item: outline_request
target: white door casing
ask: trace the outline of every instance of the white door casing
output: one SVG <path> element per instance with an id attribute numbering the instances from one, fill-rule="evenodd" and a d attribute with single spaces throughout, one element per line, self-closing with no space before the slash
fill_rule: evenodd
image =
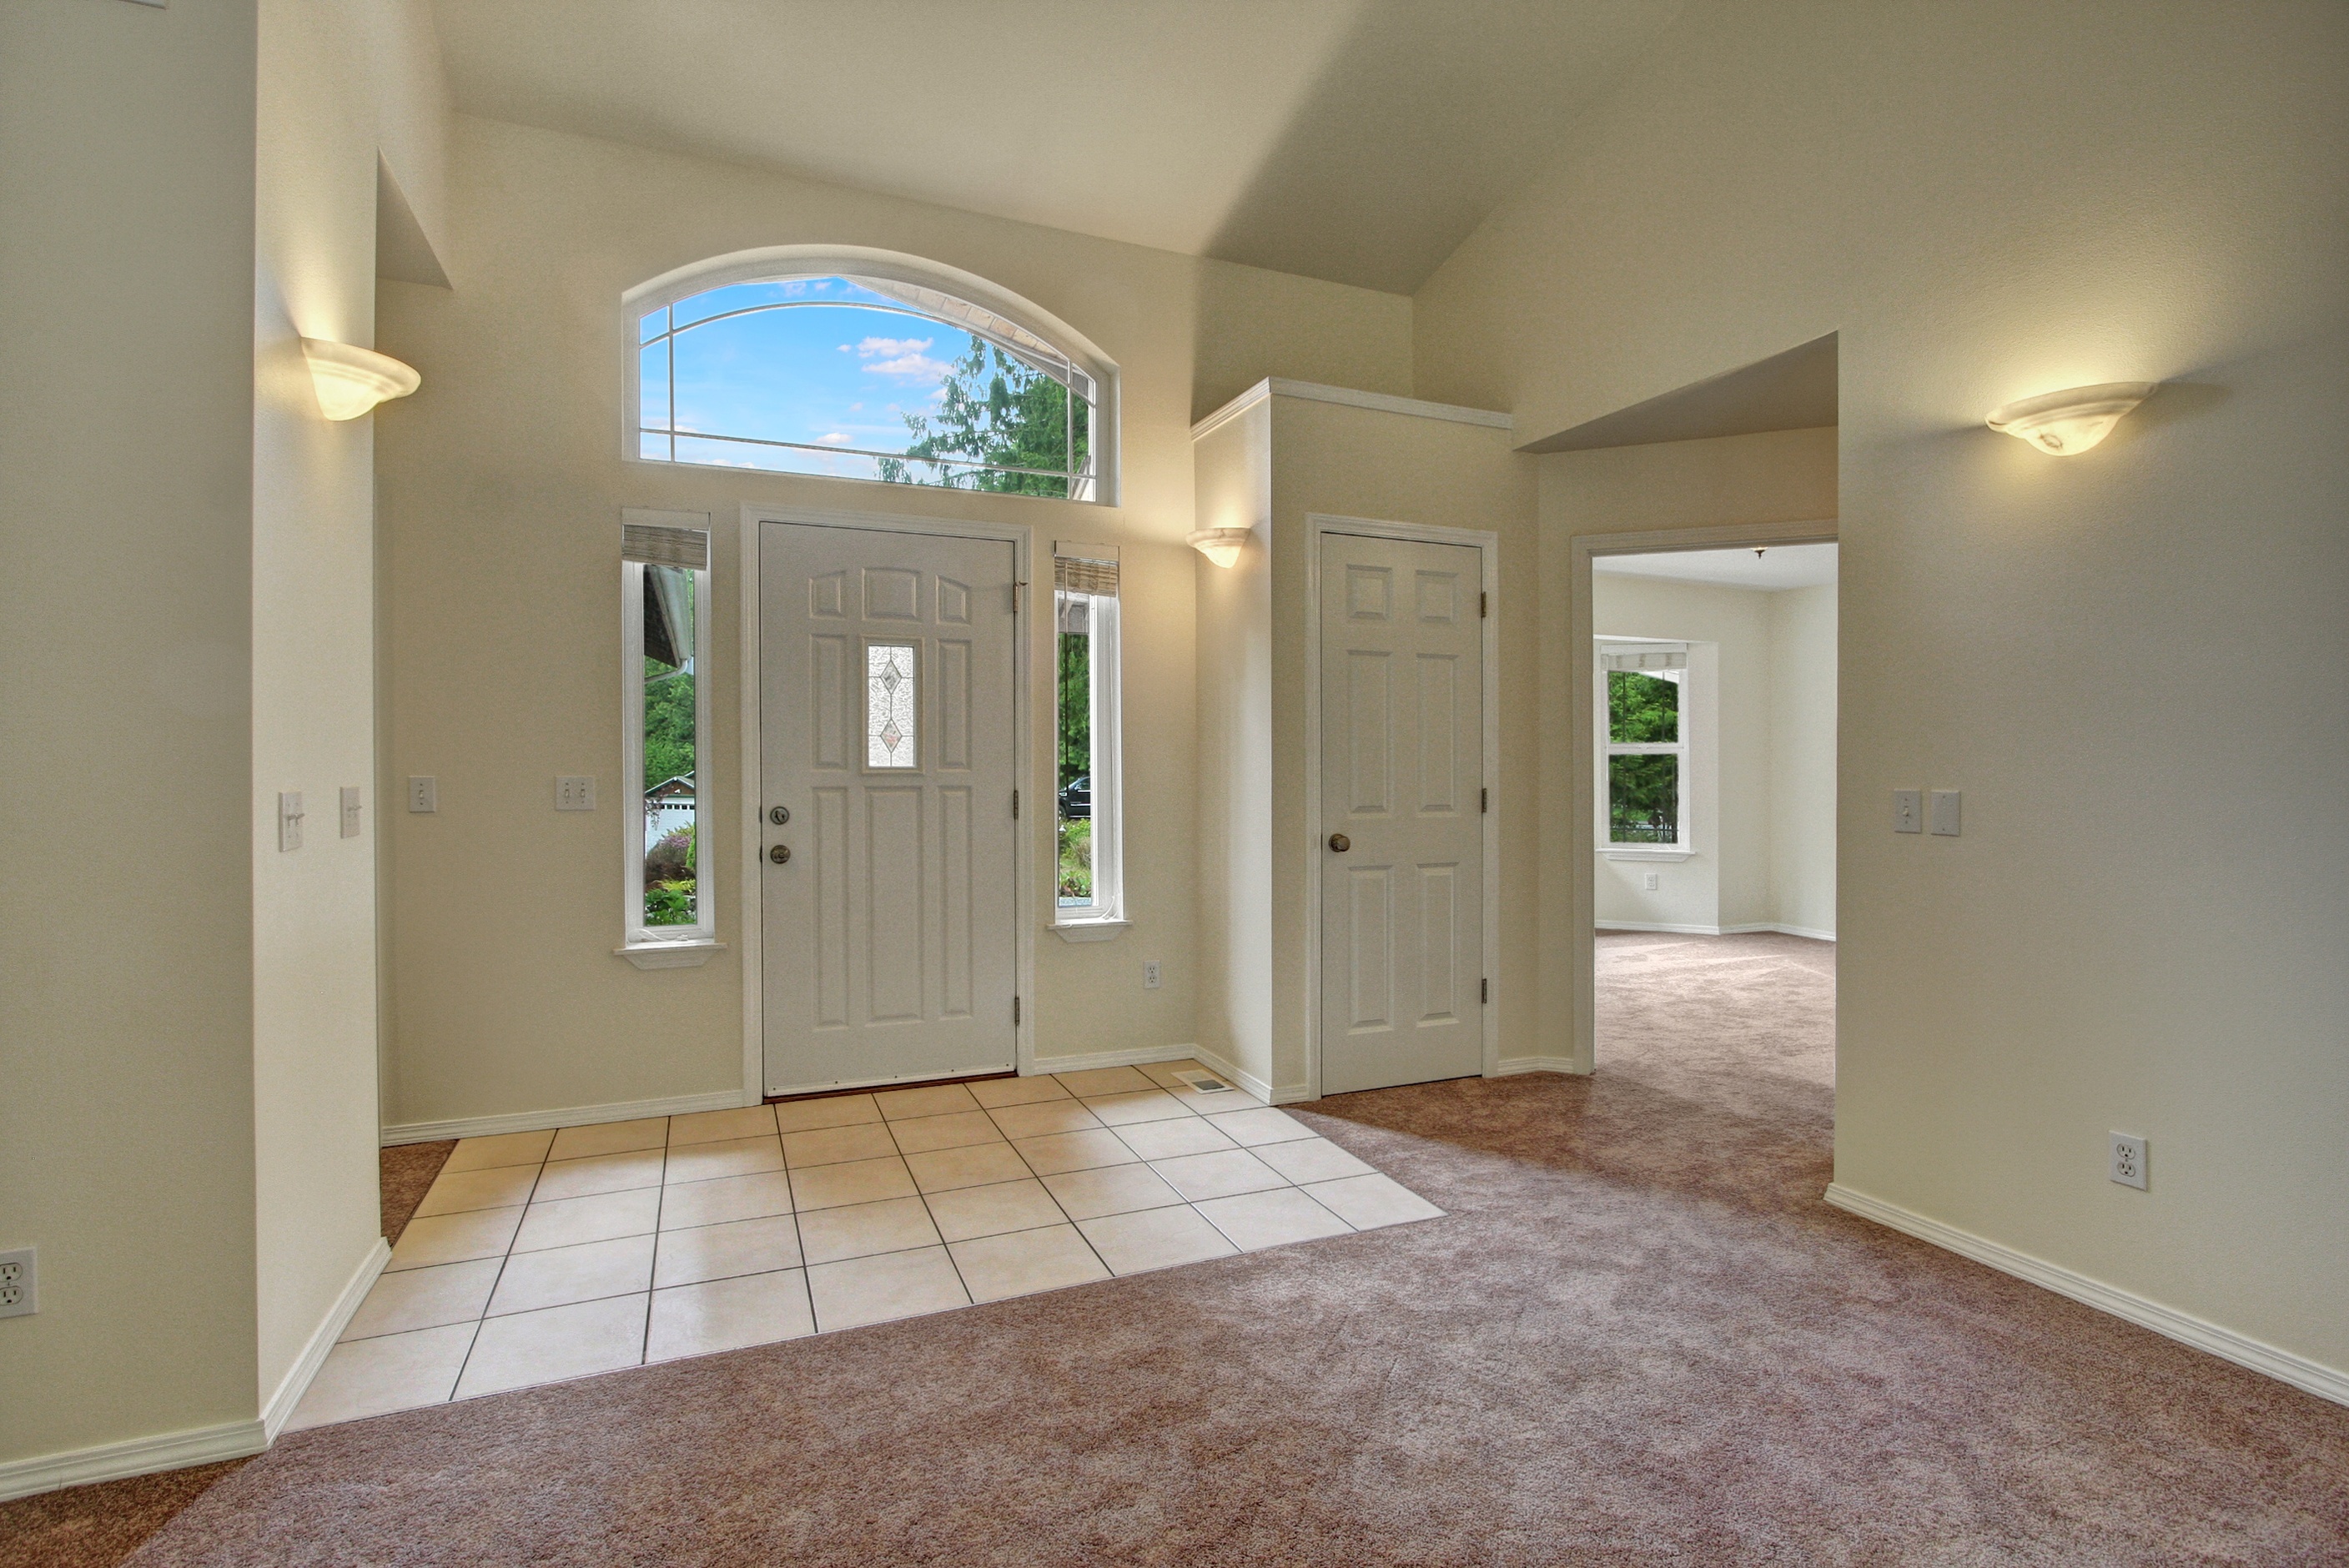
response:
<path id="1" fill-rule="evenodd" d="M 1479 551 L 1470 546 L 1322 532 L 1319 544 L 1321 873 L 1320 1022 L 1321 1092 L 1327 1094 L 1477 1074 L 1485 1064 L 1485 682 Z"/>
<path id="2" fill-rule="evenodd" d="M 774 1093 L 1008 1070 L 1017 1060 L 1017 662 L 1016 552 L 1007 541 L 764 521 L 759 524 L 761 926 L 764 1090 Z"/>

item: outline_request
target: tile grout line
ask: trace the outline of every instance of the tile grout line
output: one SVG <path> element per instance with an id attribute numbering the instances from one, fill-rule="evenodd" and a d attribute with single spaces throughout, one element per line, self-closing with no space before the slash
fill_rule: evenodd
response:
<path id="1" fill-rule="evenodd" d="M 530 1206 L 559 1132 L 550 1137 L 547 1149 L 539 1161 L 533 1177 L 530 1193 L 526 1194 L 514 1230 L 499 1259 L 499 1267 L 489 1292 L 484 1297 L 481 1315 L 476 1318 L 464 1357 L 460 1360 L 448 1397 L 441 1403 L 455 1402 L 457 1392 L 478 1344 L 479 1337 L 506 1267 L 513 1255 L 522 1227 L 528 1218 Z"/>

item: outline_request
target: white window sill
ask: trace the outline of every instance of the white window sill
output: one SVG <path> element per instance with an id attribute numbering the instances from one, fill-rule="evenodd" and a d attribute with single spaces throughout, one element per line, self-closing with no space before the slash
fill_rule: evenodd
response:
<path id="1" fill-rule="evenodd" d="M 1692 857 L 1695 851 L 1682 846 L 1605 844 L 1598 847 L 1600 858 L 1625 861 L 1683 861 Z"/>
<path id="2" fill-rule="evenodd" d="M 1074 943 L 1103 942 L 1114 939 L 1129 927 L 1131 923 L 1122 918 L 1057 922 L 1051 928 L 1064 942 Z"/>
<path id="3" fill-rule="evenodd" d="M 640 970 L 688 967 L 703 965 L 714 955 L 726 950 L 726 944 L 711 939 L 632 944 L 612 950 L 615 955 L 623 957 Z"/>

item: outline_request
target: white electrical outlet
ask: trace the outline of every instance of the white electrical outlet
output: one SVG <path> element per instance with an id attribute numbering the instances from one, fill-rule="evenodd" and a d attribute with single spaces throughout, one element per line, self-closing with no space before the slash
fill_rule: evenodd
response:
<path id="1" fill-rule="evenodd" d="M 2143 1137 L 2115 1131 L 2109 1133 L 2109 1179 L 2114 1182 L 2143 1191 L 2147 1189 L 2148 1161 L 2147 1140 Z"/>
<path id="2" fill-rule="evenodd" d="M 408 780 L 408 810 L 411 813 L 437 813 L 437 779 L 429 776 L 410 776 Z"/>
<path id="3" fill-rule="evenodd" d="M 1660 873 L 1651 870 L 1643 874 L 1643 890 L 1651 892 L 1660 892 Z"/>
<path id="4" fill-rule="evenodd" d="M 1143 962 L 1143 983 L 1144 988 L 1152 989 L 1160 988 L 1162 984 L 1162 961 L 1152 960 Z"/>
<path id="5" fill-rule="evenodd" d="M 1896 789 L 1893 793 L 1893 830 L 1896 833 L 1917 834 L 1923 830 L 1923 792 L 1917 789 Z"/>
<path id="6" fill-rule="evenodd" d="M 341 787 L 339 793 L 340 822 L 340 836 L 347 839 L 357 837 L 361 834 L 362 794 L 359 787 Z"/>
<path id="7" fill-rule="evenodd" d="M 302 794 L 298 791 L 285 791 L 278 794 L 278 827 L 281 851 L 299 851 L 303 844 L 303 819 L 305 815 Z"/>
<path id="8" fill-rule="evenodd" d="M 0 1317 L 29 1315 L 37 1312 L 37 1281 L 35 1248 L 0 1252 Z"/>
<path id="9" fill-rule="evenodd" d="M 593 811 L 595 804 L 595 778 L 584 776 L 561 776 L 556 779 L 556 810 L 565 811 Z"/>
<path id="10" fill-rule="evenodd" d="M 1935 790 L 1930 792 L 1930 832 L 1940 836 L 1961 836 L 1961 792 L 1955 790 Z"/>

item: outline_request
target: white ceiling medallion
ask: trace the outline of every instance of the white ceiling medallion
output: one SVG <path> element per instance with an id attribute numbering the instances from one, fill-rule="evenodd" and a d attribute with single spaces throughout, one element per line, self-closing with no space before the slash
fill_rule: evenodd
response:
<path id="1" fill-rule="evenodd" d="M 1990 428 L 2019 438 L 2053 455 L 2075 455 L 2097 445 L 2123 418 L 2156 391 L 2158 382 L 2128 382 L 2086 386 L 2013 401 L 1992 411 L 1986 419 Z"/>

